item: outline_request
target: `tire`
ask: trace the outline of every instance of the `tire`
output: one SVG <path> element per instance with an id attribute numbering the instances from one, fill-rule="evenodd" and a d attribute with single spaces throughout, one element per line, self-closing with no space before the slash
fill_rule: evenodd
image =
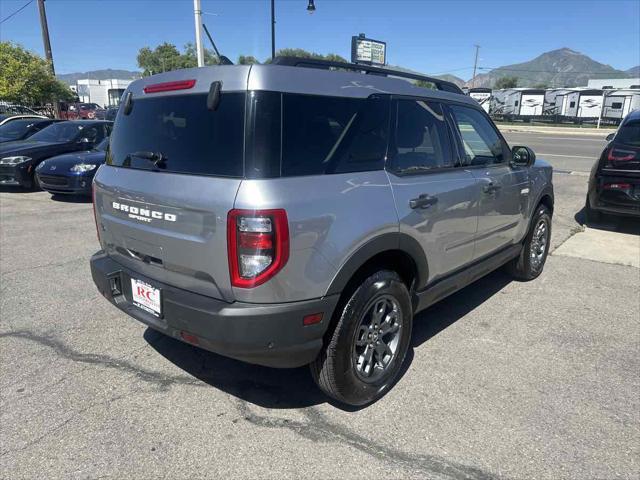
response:
<path id="1" fill-rule="evenodd" d="M 535 279 L 542 273 L 548 254 L 550 245 L 552 220 L 550 210 L 542 204 L 537 207 L 536 212 L 532 219 L 529 231 L 525 239 L 522 250 L 519 256 L 515 258 L 506 265 L 508 273 L 516 279 L 523 281 L 529 281 Z M 538 230 L 542 224 L 542 230 Z"/>
<path id="2" fill-rule="evenodd" d="M 410 344 L 413 318 L 412 306 L 408 289 L 396 272 L 385 270 L 381 270 L 366 278 L 343 305 L 335 313 L 333 317 L 338 319 L 335 329 L 331 334 L 324 349 L 310 366 L 312 377 L 322 391 L 331 397 L 343 403 L 355 406 L 359 406 L 374 402 L 386 393 L 397 381 Z M 383 312 L 374 315 L 374 311 Z"/>
<path id="3" fill-rule="evenodd" d="M 588 197 L 587 198 L 585 205 L 585 215 L 587 222 L 592 223 L 600 223 L 602 220 L 602 213 L 599 211 L 595 210 L 591 208 L 590 203 Z"/>
<path id="4" fill-rule="evenodd" d="M 33 191 L 40 191 L 41 189 L 41 187 L 36 174 L 35 175 L 35 171 L 32 176 L 30 189 Z"/>

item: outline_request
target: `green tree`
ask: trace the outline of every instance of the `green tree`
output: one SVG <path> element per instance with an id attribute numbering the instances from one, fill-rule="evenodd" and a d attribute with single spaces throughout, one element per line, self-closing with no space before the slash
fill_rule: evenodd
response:
<path id="1" fill-rule="evenodd" d="M 540 83 L 533 85 L 532 89 L 533 88 L 540 89 L 545 89 L 549 88 L 549 85 L 546 83 Z"/>
<path id="2" fill-rule="evenodd" d="M 495 82 L 494 87 L 496 89 L 502 89 L 513 88 L 517 87 L 518 82 L 518 78 L 514 76 L 506 76 L 498 78 Z"/>
<path id="3" fill-rule="evenodd" d="M 163 72 L 187 68 L 192 68 L 197 66 L 197 58 L 195 46 L 191 43 L 187 43 L 184 47 L 184 51 L 182 54 L 175 45 L 166 42 L 152 49 L 148 47 L 144 47 L 139 50 L 137 57 L 138 66 L 143 69 L 143 76 L 147 76 Z M 204 49 L 204 56 L 205 65 L 214 65 L 220 63 L 212 50 Z"/>
<path id="4" fill-rule="evenodd" d="M 253 56 L 249 55 L 245 56 L 246 55 L 239 55 L 237 63 L 241 65 L 246 65 L 259 64 L 260 62 Z"/>
<path id="5" fill-rule="evenodd" d="M 60 101 L 73 101 L 74 95 L 67 85 L 56 79 L 52 73 L 48 62 L 34 53 L 28 51 L 19 45 L 9 42 L 0 42 L 0 100 L 33 106 Z"/>
<path id="6" fill-rule="evenodd" d="M 285 56 L 316 59 L 332 61 L 338 62 L 349 63 L 346 59 L 335 53 L 330 53 L 325 55 L 314 52 L 310 52 L 303 49 L 297 48 L 285 48 L 277 51 L 275 56 Z M 269 64 L 271 61 L 271 57 L 264 62 Z"/>

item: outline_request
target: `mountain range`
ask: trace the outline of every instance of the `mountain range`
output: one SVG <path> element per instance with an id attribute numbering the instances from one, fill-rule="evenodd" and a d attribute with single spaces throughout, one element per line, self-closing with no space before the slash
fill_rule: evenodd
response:
<path id="1" fill-rule="evenodd" d="M 586 86 L 589 78 L 624 78 L 640 76 L 640 65 L 624 71 L 616 69 L 608 65 L 598 62 L 583 54 L 567 48 L 563 48 L 546 52 L 527 62 L 503 66 L 486 71 L 481 68 L 481 73 L 476 76 L 474 83 L 476 87 L 493 87 L 498 79 L 502 77 L 517 77 L 519 87 L 547 86 L 552 87 L 563 87 Z M 79 79 L 84 79 L 88 78 L 101 80 L 114 78 L 123 79 L 132 79 L 141 77 L 141 72 L 125 70 L 106 69 L 86 72 L 80 72 L 56 75 L 59 79 L 68 84 L 73 85 Z M 472 82 L 450 74 L 436 76 L 454 83 L 461 87 L 465 86 L 472 87 Z M 393 67 L 401 70 L 412 71 L 401 67 Z"/>
<path id="2" fill-rule="evenodd" d="M 589 79 L 602 78 L 627 78 L 638 74 L 640 66 L 624 71 L 616 69 L 609 65 L 598 62 L 583 54 L 568 48 L 562 48 L 541 54 L 532 60 L 526 62 L 499 67 L 477 75 L 474 82 L 476 87 L 493 87 L 496 81 L 502 77 L 518 77 L 518 87 L 549 86 L 547 87 L 565 87 L 586 86 Z M 471 80 L 464 85 L 471 86 Z"/>

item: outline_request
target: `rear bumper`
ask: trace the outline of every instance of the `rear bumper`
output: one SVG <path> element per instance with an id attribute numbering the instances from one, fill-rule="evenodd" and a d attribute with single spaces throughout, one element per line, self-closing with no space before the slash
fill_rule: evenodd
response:
<path id="1" fill-rule="evenodd" d="M 42 175 L 38 172 L 36 173 L 41 188 L 53 194 L 74 194 L 91 195 L 92 191 L 92 180 L 93 176 L 85 175 Z"/>
<path id="2" fill-rule="evenodd" d="M 595 178 L 590 186 L 588 195 L 590 208 L 594 210 L 612 214 L 640 217 L 640 176 L 620 176 L 606 175 L 598 174 Z M 612 183 L 625 183 L 631 186 L 630 191 L 614 190 L 607 190 L 603 189 L 603 185 Z"/>
<path id="3" fill-rule="evenodd" d="M 280 304 L 267 304 L 229 303 L 163 284 L 127 269 L 100 251 L 91 257 L 91 269 L 94 282 L 103 296 L 122 311 L 152 328 L 165 334 L 216 353 L 250 363 L 280 368 L 291 368 L 306 365 L 315 359 L 322 347 L 323 337 L 340 295 L 335 295 L 313 300 Z M 161 289 L 162 317 L 157 317 L 137 307 L 132 303 L 131 282 L 132 277 Z M 303 326 L 303 316 L 323 312 L 323 318 L 320 323 L 308 326 Z M 119 291 L 113 292 L 114 282 L 119 282 Z"/>

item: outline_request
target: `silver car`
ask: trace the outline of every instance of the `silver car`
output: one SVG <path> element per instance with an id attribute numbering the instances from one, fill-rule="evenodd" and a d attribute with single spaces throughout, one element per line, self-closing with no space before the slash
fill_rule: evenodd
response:
<path id="1" fill-rule="evenodd" d="M 414 314 L 504 264 L 517 279 L 530 280 L 540 275 L 548 252 L 553 208 L 552 168 L 526 147 L 510 148 L 482 108 L 452 84 L 428 77 L 362 66 L 281 57 L 269 65 L 204 67 L 160 74 L 134 81 L 124 94 L 110 142 L 106 161 L 94 178 L 94 207 L 101 250 L 91 258 L 92 275 L 100 292 L 118 308 L 156 330 L 202 348 L 251 363 L 284 368 L 308 365 L 321 390 L 341 402 L 359 406 L 378 400 L 396 381 L 410 344 Z M 413 80 L 432 82 L 433 89 L 418 87 Z"/>

